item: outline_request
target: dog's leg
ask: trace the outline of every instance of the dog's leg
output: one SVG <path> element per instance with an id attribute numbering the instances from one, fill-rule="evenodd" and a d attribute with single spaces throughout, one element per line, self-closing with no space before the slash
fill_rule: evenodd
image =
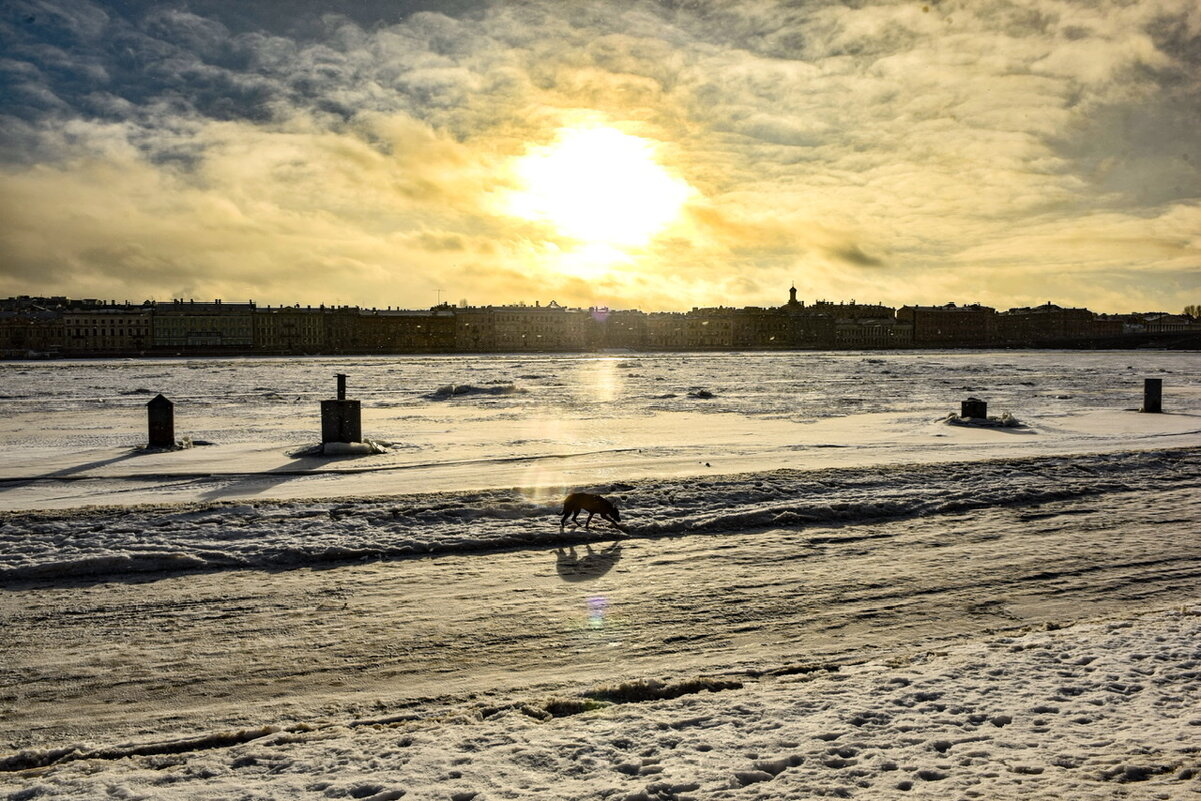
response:
<path id="1" fill-rule="evenodd" d="M 590 528 L 590 523 L 594 513 L 590 510 L 584 527 L 587 529 Z"/>

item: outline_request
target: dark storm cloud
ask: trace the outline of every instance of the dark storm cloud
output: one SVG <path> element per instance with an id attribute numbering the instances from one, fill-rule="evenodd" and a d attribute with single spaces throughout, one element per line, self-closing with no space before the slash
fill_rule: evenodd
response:
<path id="1" fill-rule="evenodd" d="M 0 40 L 8 57 L 0 63 L 0 98 L 5 114 L 30 122 L 49 117 L 80 116 L 154 124 L 156 115 L 197 115 L 211 119 L 263 122 L 281 118 L 297 108 L 312 108 L 346 119 L 363 110 L 385 111 L 400 106 L 451 105 L 464 99 L 452 76 L 431 73 L 438 65 L 414 63 L 402 56 L 454 51 L 459 44 L 456 30 L 435 31 L 436 23 L 418 26 L 412 42 L 394 41 L 402 63 L 391 67 L 379 45 L 366 31 L 409 19 L 434 3 L 353 3 L 330 13 L 330 3 L 173 3 L 131 2 L 109 4 L 71 3 L 69 8 L 44 2 L 17 1 L 6 5 L 0 21 Z M 450 19 L 427 13 L 431 19 Z M 448 7 L 466 9 L 467 3 Z"/>
<path id="2" fill-rule="evenodd" d="M 840 260 L 854 266 L 865 267 L 879 267 L 884 265 L 884 261 L 865 253 L 857 244 L 843 247 L 836 248 L 831 251 L 831 255 Z"/>

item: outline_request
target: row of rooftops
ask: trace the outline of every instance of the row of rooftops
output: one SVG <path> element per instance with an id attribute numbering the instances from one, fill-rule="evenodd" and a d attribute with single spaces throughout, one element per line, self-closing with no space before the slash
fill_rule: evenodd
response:
<path id="1" fill-rule="evenodd" d="M 552 300 L 548 303 L 470 306 L 464 301 L 455 307 L 445 302 L 428 309 L 372 308 L 344 305 L 300 305 L 260 306 L 253 301 L 228 303 L 220 299 L 205 301 L 177 299 L 167 302 L 144 300 L 140 303 L 125 301 L 89 299 L 71 299 L 63 296 L 43 297 L 19 296 L 0 300 L 0 312 L 47 313 L 51 315 L 74 312 L 123 314 L 152 312 L 159 313 L 225 313 L 343 312 L 363 314 L 400 316 L 498 311 L 528 312 L 595 312 L 597 308 L 585 309 L 563 306 Z M 882 304 L 867 304 L 819 300 L 808 306 L 802 301 L 795 301 L 795 292 L 790 302 L 779 307 L 695 307 L 689 312 L 651 312 L 651 314 L 698 314 L 721 315 L 741 313 L 767 313 L 783 310 L 798 313 L 821 314 L 839 317 L 872 318 L 895 317 L 898 310 Z M 960 305 L 953 302 L 941 305 L 910 305 L 899 307 L 905 312 L 1023 315 L 1069 312 L 1095 314 L 1083 307 L 1061 307 L 1049 301 L 1036 307 L 1016 307 L 1003 311 L 976 302 Z M 1099 319 L 1148 319 L 1184 316 L 1161 311 L 1121 314 L 1096 314 Z M 623 312 L 643 314 L 640 310 L 631 309 Z"/>

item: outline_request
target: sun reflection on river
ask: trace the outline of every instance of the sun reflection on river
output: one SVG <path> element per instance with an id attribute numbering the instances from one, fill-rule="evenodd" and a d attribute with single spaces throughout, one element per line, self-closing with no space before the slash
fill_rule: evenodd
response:
<path id="1" fill-rule="evenodd" d="M 589 393 L 586 399 L 596 402 L 607 403 L 616 400 L 620 395 L 624 385 L 624 376 L 620 373 L 619 360 L 612 358 L 604 358 L 589 361 L 583 371 L 581 379 L 585 388 Z"/>

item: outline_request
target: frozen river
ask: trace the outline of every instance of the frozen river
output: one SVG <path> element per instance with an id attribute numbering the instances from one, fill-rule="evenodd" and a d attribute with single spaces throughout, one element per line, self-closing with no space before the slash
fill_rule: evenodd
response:
<path id="1" fill-rule="evenodd" d="M 1022 702 L 990 700 L 976 668 L 941 681 L 917 666 L 896 681 L 928 684 L 908 705 L 963 693 L 964 724 L 942 717 L 891 724 L 872 671 L 934 659 L 948 648 L 1195 603 L 1201 567 L 1201 356 L 1189 353 L 938 352 L 878 354 L 824 353 L 5 363 L 3 443 L 14 456 L 0 472 L 0 789 L 76 798 L 137 787 L 147 797 L 231 797 L 250 780 L 261 797 L 578 797 L 687 798 L 690 786 L 795 798 L 874 786 L 867 798 L 889 798 L 901 784 L 971 788 L 995 761 L 1031 748 L 1052 723 L 1027 711 L 1064 709 L 1060 760 L 1105 771 L 1129 755 L 1124 741 L 1081 730 L 1071 703 L 1040 700 L 1041 662 L 990 649 L 993 679 Z M 617 743 L 645 742 L 644 757 L 588 773 L 545 750 L 552 728 L 525 734 L 530 718 L 604 707 L 617 687 L 668 687 L 663 697 L 726 688 L 701 700 L 658 701 L 645 711 L 576 716 L 579 753 L 597 753 L 599 730 L 624 719 Z M 350 375 L 350 397 L 364 401 L 364 433 L 386 452 L 343 459 L 303 455 L 317 441 L 317 401 L 332 394 L 334 373 Z M 619 498 L 627 537 L 607 527 L 559 530 L 557 503 L 575 487 Z M 213 443 L 170 453 L 143 453 L 145 401 L 159 391 L 176 401 L 177 433 Z M 1104 636 L 1059 644 L 1067 690 L 1137 685 L 1088 674 Z M 849 683 L 827 686 L 825 729 L 776 713 L 801 698 L 782 683 L 830 674 Z M 1177 730 L 1154 717 L 1194 691 L 1176 683 L 1134 711 L 1112 710 L 1113 725 Z M 958 426 L 946 417 L 971 395 L 1019 421 L 1015 426 Z M 440 744 L 477 731 L 478 773 L 464 773 Z M 1138 414 L 1144 377 L 1163 378 L 1165 415 Z M 938 757 L 964 738 L 975 742 L 982 775 Z M 718 727 L 672 740 L 717 750 L 665 756 L 659 732 Z M 760 722 L 758 756 L 743 754 L 742 719 L 757 708 Z M 1172 666 L 1189 676 L 1189 635 L 1177 626 Z M 884 725 L 874 751 L 839 734 Z M 415 731 L 438 732 L 421 752 L 395 752 Z M 1117 661 L 1104 676 L 1142 675 L 1143 663 Z M 1020 738 L 988 745 L 1011 719 L 1021 721 Z M 931 755 L 886 759 L 888 742 Z M 655 782 L 672 758 L 683 772 L 671 782 Z M 757 781 L 802 782 L 781 796 Z M 378 767 L 347 780 L 347 763 Z"/>
<path id="2" fill-rule="evenodd" d="M 15 456 L 0 467 L 0 509 L 249 498 L 304 498 L 522 487 L 544 490 L 548 499 L 574 487 L 657 477 L 759 472 L 766 469 L 839 467 L 1086 452 L 1195 444 L 1201 427 L 1201 356 L 1191 352 L 985 352 L 658 354 L 256 360 L 252 359 L 0 363 L 6 416 L 0 422 L 0 445 Z M 348 374 L 349 397 L 362 400 L 364 437 L 388 443 L 388 452 L 358 459 L 317 459 L 303 454 L 320 439 L 319 400 L 334 396 L 334 373 Z M 175 402 L 176 435 L 213 444 L 167 455 L 134 451 L 147 440 L 145 402 L 159 392 Z M 985 431 L 945 425 L 945 418 L 972 396 L 986 400 L 991 415 L 1010 414 L 1025 425 Z M 1167 415 L 1138 415 L 1144 378 L 1163 379 Z"/>

